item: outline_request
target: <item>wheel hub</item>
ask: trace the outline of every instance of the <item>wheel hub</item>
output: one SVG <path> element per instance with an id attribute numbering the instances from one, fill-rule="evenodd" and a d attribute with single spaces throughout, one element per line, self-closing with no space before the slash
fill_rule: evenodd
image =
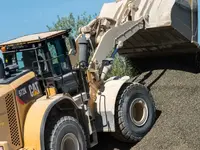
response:
<path id="1" fill-rule="evenodd" d="M 78 140 L 76 136 L 72 133 L 69 133 L 65 135 L 61 142 L 61 150 L 79 150 L 80 149 Z"/>
<path id="2" fill-rule="evenodd" d="M 135 125 L 141 127 L 139 126 L 143 126 L 146 122 L 148 118 L 148 114 L 149 114 L 146 102 L 141 98 L 137 98 L 135 99 L 134 99 L 130 106 L 129 112 L 131 120 Z"/>

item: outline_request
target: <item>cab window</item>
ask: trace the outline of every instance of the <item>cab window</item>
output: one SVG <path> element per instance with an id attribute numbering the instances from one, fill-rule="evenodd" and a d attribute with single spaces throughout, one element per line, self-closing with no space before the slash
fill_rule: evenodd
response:
<path id="1" fill-rule="evenodd" d="M 64 47 L 61 42 L 60 40 L 53 40 L 55 41 L 48 42 L 47 45 L 51 56 L 53 67 L 54 70 L 57 75 L 61 75 L 63 73 L 68 73 L 71 69 L 69 59 L 66 55 L 65 52 L 66 54 Z"/>

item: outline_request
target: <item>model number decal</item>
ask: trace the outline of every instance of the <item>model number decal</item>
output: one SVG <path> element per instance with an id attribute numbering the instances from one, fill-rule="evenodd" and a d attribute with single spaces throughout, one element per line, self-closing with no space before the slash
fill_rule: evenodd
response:
<path id="1" fill-rule="evenodd" d="M 20 97 L 27 94 L 27 91 L 25 86 L 24 88 L 23 88 L 18 91 L 19 97 Z"/>

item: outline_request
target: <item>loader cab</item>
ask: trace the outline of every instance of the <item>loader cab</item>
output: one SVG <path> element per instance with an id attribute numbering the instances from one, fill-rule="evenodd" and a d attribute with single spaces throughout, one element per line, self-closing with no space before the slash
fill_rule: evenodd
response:
<path id="1" fill-rule="evenodd" d="M 9 71 L 7 78 L 11 78 L 13 76 L 19 76 L 22 72 L 31 71 L 35 72 L 36 76 L 40 82 L 44 92 L 46 88 L 55 87 L 57 93 L 69 93 L 72 95 L 76 95 L 79 91 L 80 87 L 79 82 L 80 84 L 80 71 L 73 69 L 71 63 L 70 59 L 69 52 L 74 52 L 76 48 L 74 39 L 69 35 L 69 30 L 63 31 L 51 32 L 36 34 L 38 35 L 30 35 L 26 37 L 21 37 L 21 39 L 17 39 L 15 44 L 11 41 L 0 46 L 4 49 L 2 51 L 5 64 L 5 68 Z M 32 41 L 25 41 L 25 39 L 29 39 L 32 38 Z M 16 42 L 24 40 L 24 42 Z"/>

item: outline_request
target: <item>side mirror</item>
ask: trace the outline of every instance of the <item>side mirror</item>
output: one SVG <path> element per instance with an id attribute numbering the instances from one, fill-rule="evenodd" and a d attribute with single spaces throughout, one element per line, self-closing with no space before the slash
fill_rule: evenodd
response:
<path id="1" fill-rule="evenodd" d="M 112 58 L 106 58 L 106 59 L 102 61 L 102 65 L 101 68 L 102 66 L 101 71 L 101 80 L 104 80 L 107 74 L 111 71 L 114 59 Z"/>
<path id="2" fill-rule="evenodd" d="M 67 54 L 72 55 L 76 55 L 77 51 L 76 50 L 76 44 L 75 39 L 71 36 L 68 37 L 68 42 L 67 43 L 69 46 L 69 53 Z"/>

